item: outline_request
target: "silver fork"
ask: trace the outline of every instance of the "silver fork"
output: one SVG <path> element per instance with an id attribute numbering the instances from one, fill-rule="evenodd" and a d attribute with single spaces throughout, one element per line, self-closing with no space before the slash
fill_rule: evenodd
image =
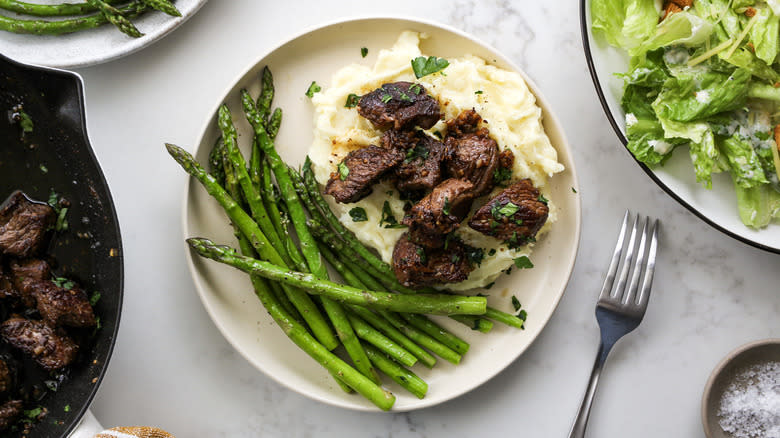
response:
<path id="1" fill-rule="evenodd" d="M 601 340 L 589 384 L 569 434 L 569 438 L 583 438 L 600 374 L 609 352 L 619 339 L 636 328 L 642 320 L 647 308 L 654 272 L 657 247 L 659 220 L 641 219 L 638 215 L 634 220 L 617 284 L 614 285 L 623 250 L 626 233 L 631 213 L 626 211 L 616 245 L 598 301 L 595 312 L 601 333 Z M 635 253 L 637 235 L 642 227 L 638 248 Z M 640 277 L 643 277 L 641 289 L 639 287 Z M 631 273 L 630 283 L 626 284 Z"/>

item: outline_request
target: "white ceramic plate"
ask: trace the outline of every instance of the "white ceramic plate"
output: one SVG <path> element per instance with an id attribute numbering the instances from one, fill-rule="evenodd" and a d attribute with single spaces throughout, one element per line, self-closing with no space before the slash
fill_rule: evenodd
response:
<path id="1" fill-rule="evenodd" d="M 715 228 L 734 238 L 759 248 L 780 254 L 780 223 L 776 220 L 764 229 L 755 230 L 744 225 L 739 218 L 735 191 L 730 176 L 724 172 L 713 176 L 713 189 L 708 190 L 695 180 L 695 175 L 689 155 L 681 150 L 674 154 L 663 166 L 652 169 L 637 160 L 641 168 L 664 190 L 672 197 L 697 216 Z M 580 10 L 583 44 L 591 75 L 598 95 L 609 121 L 623 144 L 627 144 L 625 129 L 625 114 L 620 105 L 622 93 L 622 80 L 614 74 L 627 71 L 629 59 L 625 52 L 611 46 L 601 38 L 594 38 L 591 31 L 590 6 L 589 0 L 581 0 Z"/>
<path id="2" fill-rule="evenodd" d="M 497 324 L 490 334 L 474 332 L 446 318 L 436 319 L 471 343 L 471 348 L 458 367 L 440 360 L 431 371 L 418 364 L 412 370 L 429 383 L 429 394 L 421 401 L 391 382 L 387 386 L 397 397 L 394 411 L 410 410 L 434 405 L 465 393 L 491 378 L 517 358 L 534 340 L 552 314 L 564 291 L 575 260 L 580 233 L 580 202 L 573 190 L 577 183 L 572 156 L 561 127 L 536 87 L 528 81 L 543 111 L 545 129 L 567 170 L 550 179 L 552 198 L 560 208 L 559 219 L 547 236 L 539 241 L 532 258 L 536 267 L 503 277 L 489 292 L 490 305 L 511 311 L 510 296 L 515 293 L 528 312 L 527 329 L 522 331 Z M 304 94 L 313 79 L 326 88 L 332 73 L 348 63 L 373 64 L 378 50 L 391 47 L 403 29 L 425 32 L 431 36 L 422 43 L 423 52 L 442 57 L 457 57 L 471 52 L 503 68 L 519 71 L 511 62 L 491 48 L 458 31 L 435 24 L 397 18 L 368 18 L 335 23 L 317 28 L 292 39 L 260 58 L 247 69 L 223 95 L 238 122 L 244 153 L 251 142 L 249 126 L 244 122 L 239 101 L 239 89 L 246 88 L 255 96 L 259 91 L 258 75 L 265 64 L 274 72 L 276 93 L 275 104 L 284 109 L 284 118 L 276 145 L 283 159 L 296 166 L 302 162 L 312 141 L 313 109 Z M 204 305 L 216 325 L 230 343 L 257 368 L 287 387 L 322 402 L 358 410 L 377 410 L 359 395 L 344 393 L 323 368 L 292 343 L 273 322 L 254 295 L 247 276 L 233 269 L 193 255 L 188 251 L 188 258 L 195 283 Z M 217 204 L 196 181 L 190 180 L 184 207 L 184 237 L 206 236 L 218 242 L 234 244 L 235 240 L 227 219 Z M 215 119 L 216 107 L 206 122 L 196 153 L 197 160 L 204 163 L 218 135 Z M 368 57 L 361 58 L 360 47 L 369 48 Z"/>
<path id="3" fill-rule="evenodd" d="M 139 38 L 132 38 L 122 33 L 109 24 L 93 29 L 57 36 L 44 36 L 15 34 L 7 32 L 0 32 L 0 53 L 20 62 L 30 64 L 61 68 L 74 68 L 98 64 L 116 59 L 139 50 L 164 37 L 192 16 L 205 4 L 207 0 L 178 0 L 174 3 L 181 13 L 182 17 L 172 17 L 158 11 L 151 11 L 131 20 L 144 35 Z M 1 11 L 2 15 L 17 16 L 14 12 Z M 35 18 L 24 16 L 25 19 Z"/>

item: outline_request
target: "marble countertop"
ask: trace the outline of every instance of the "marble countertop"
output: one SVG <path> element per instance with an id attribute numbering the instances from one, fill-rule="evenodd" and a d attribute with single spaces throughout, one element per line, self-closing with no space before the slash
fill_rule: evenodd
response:
<path id="1" fill-rule="evenodd" d="M 576 1 L 531 3 L 505 0 L 398 0 L 383 4 L 345 0 L 326 2 L 257 2 L 247 1 L 211 1 L 193 18 L 163 40 L 142 51 L 111 63 L 77 70 L 85 78 L 90 136 L 115 198 L 123 234 L 126 269 L 125 298 L 120 331 L 110 368 L 93 404 L 93 412 L 104 425 L 157 425 L 180 437 L 445 437 L 501 436 L 565 437 L 584 390 L 599 340 L 593 309 L 621 216 L 626 208 L 660 218 L 663 224 L 656 278 L 649 310 L 641 326 L 617 345 L 606 366 L 591 417 L 589 437 L 703 437 L 699 411 L 702 388 L 712 368 L 727 352 L 748 341 L 780 334 L 779 256 L 747 246 L 710 228 L 661 191 L 623 149 L 607 122 L 593 90 L 582 49 Z M 293 34 L 323 22 L 346 16 L 389 15 L 420 17 L 449 24 L 491 44 L 521 66 L 538 85 L 560 119 L 571 142 L 580 179 L 583 219 L 579 256 L 568 289 L 547 327 L 527 352 L 494 379 L 467 394 L 439 406 L 405 414 L 358 413 L 325 405 L 288 390 L 255 369 L 222 338 L 202 307 L 185 264 L 181 212 L 186 177 L 167 156 L 162 143 L 169 140 L 192 150 L 208 112 L 239 73 L 261 54 Z"/>

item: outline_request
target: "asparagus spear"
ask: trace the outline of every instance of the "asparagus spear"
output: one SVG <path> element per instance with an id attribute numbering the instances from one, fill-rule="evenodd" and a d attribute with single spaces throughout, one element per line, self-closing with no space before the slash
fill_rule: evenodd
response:
<path id="1" fill-rule="evenodd" d="M 426 395 L 428 387 L 427 383 L 410 371 L 401 366 L 370 345 L 365 345 L 366 350 L 371 361 L 375 364 L 377 368 L 390 377 L 397 383 L 409 391 L 417 397 L 421 399 Z"/>
<path id="2" fill-rule="evenodd" d="M 181 17 L 180 11 L 170 2 L 166 0 L 141 0 L 144 4 L 154 9 L 158 10 L 167 14 L 171 16 L 177 17 Z"/>
<path id="3" fill-rule="evenodd" d="M 118 28 L 122 32 L 132 37 L 138 38 L 144 35 L 132 24 L 128 18 L 123 15 L 122 11 L 112 6 L 103 0 L 86 0 L 87 3 L 98 9 L 108 21 Z"/>
<path id="4" fill-rule="evenodd" d="M 30 20 L 18 19 L 0 15 L 0 30 L 22 34 L 47 35 L 59 35 L 98 27 L 109 22 L 108 18 L 102 14 L 96 14 L 90 16 L 71 19 L 54 21 L 44 20 Z M 146 6 L 135 0 L 128 5 L 118 9 L 126 18 L 133 18 L 147 11 Z"/>
<path id="5" fill-rule="evenodd" d="M 21 14 L 44 17 L 55 17 L 79 15 L 83 15 L 99 11 L 96 7 L 87 3 L 72 3 L 50 4 L 29 3 L 16 0 L 0 0 L 0 8 Z M 104 0 L 106 3 L 113 4 L 121 3 L 122 0 Z"/>
<path id="6" fill-rule="evenodd" d="M 390 356 L 405 366 L 412 366 L 417 362 L 417 358 L 412 354 L 376 330 L 366 322 L 354 314 L 348 314 L 349 321 L 358 337 Z"/>
<path id="7" fill-rule="evenodd" d="M 186 241 L 199 255 L 234 267 L 248 273 L 254 274 L 298 288 L 302 288 L 316 295 L 322 295 L 341 302 L 379 309 L 410 313 L 441 314 L 467 314 L 476 315 L 483 314 L 486 309 L 486 299 L 482 297 L 471 297 L 452 295 L 436 295 L 430 294 L 404 295 L 360 289 L 317 278 L 311 274 L 288 270 L 275 264 L 239 255 L 229 246 L 217 245 L 205 238 L 190 238 Z"/>
<path id="8" fill-rule="evenodd" d="M 259 118 L 266 121 L 271 113 L 271 105 L 274 97 L 275 91 L 272 74 L 268 66 L 264 66 L 261 76 L 261 84 L 262 88 L 255 105 L 256 106 Z M 281 110 L 277 108 L 279 112 L 279 121 L 281 118 Z M 276 135 L 271 135 L 269 131 L 269 133 L 272 139 Z"/>
<path id="9" fill-rule="evenodd" d="M 208 174 L 196 160 L 186 150 L 171 144 L 166 144 L 167 151 L 182 167 L 186 171 L 200 182 L 206 190 L 223 208 L 230 219 L 243 233 L 261 257 L 278 265 L 283 265 L 284 262 L 257 225 L 241 208 L 237 202 L 224 190 L 212 176 Z M 338 341 L 325 320 L 309 296 L 305 292 L 286 285 L 282 285 L 288 296 L 319 341 L 330 350 L 338 347 Z"/>

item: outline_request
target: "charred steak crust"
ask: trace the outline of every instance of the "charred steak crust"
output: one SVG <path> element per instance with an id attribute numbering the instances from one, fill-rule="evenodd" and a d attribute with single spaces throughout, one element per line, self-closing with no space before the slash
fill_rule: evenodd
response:
<path id="1" fill-rule="evenodd" d="M 409 233 L 404 233 L 394 247 L 393 256 L 393 269 L 396 277 L 402 285 L 412 288 L 419 288 L 434 284 L 447 283 L 456 283 L 466 280 L 473 268 L 468 260 L 465 247 L 458 240 L 453 240 L 448 243 L 447 248 L 427 249 L 409 240 Z"/>
<path id="2" fill-rule="evenodd" d="M 403 131 L 387 130 L 382 138 L 384 147 L 391 147 L 402 149 L 405 154 L 405 158 L 394 170 L 396 188 L 408 198 L 417 199 L 431 190 L 442 181 L 442 161 L 444 157 L 444 144 L 420 130 L 414 131 Z"/>
<path id="3" fill-rule="evenodd" d="M 523 179 L 500 192 L 479 209 L 473 216 L 469 222 L 471 228 L 486 235 L 517 245 L 532 241 L 539 230 L 547 220 L 549 209 L 545 201 L 540 196 L 540 192 L 529 179 Z"/>
<path id="4" fill-rule="evenodd" d="M 92 307 L 86 293 L 78 288 L 67 289 L 57 286 L 54 282 L 46 280 L 44 281 L 37 281 L 31 285 L 31 292 L 36 300 L 36 306 L 43 320 L 54 326 L 87 327 L 95 326 L 96 322 Z"/>
<path id="5" fill-rule="evenodd" d="M 0 359 L 0 393 L 4 393 L 12 389 L 13 379 L 11 370 L 5 360 Z"/>
<path id="6" fill-rule="evenodd" d="M 5 430 L 15 423 L 16 421 L 21 415 L 23 411 L 23 402 L 20 400 L 11 400 L 0 405 L 0 430 Z"/>
<path id="7" fill-rule="evenodd" d="M 426 196 L 411 208 L 401 222 L 409 227 L 409 236 L 410 240 L 427 248 L 438 248 L 444 245 L 447 235 L 458 228 L 468 212 L 473 198 L 473 184 L 467 180 L 455 179 L 447 179 L 434 188 L 431 193 Z"/>
<path id="8" fill-rule="evenodd" d="M 17 297 L 25 307 L 35 307 L 35 297 L 33 293 L 33 286 L 38 282 L 51 278 L 51 271 L 49 265 L 46 261 L 38 259 L 29 259 L 27 260 L 10 262 L 11 274 Z"/>
<path id="9" fill-rule="evenodd" d="M 360 98 L 357 108 L 360 115 L 368 120 L 378 129 L 386 129 L 393 128 L 397 130 L 418 126 L 423 129 L 428 129 L 437 123 L 442 117 L 439 102 L 427 94 L 425 88 L 418 84 L 409 82 L 396 82 L 386 84 Z"/>
<path id="10" fill-rule="evenodd" d="M 339 166 L 346 169 L 346 175 L 339 171 L 332 173 L 324 192 L 332 196 L 340 203 L 349 203 L 356 202 L 371 193 L 373 185 L 379 181 L 383 175 L 402 161 L 405 156 L 403 151 L 395 149 L 388 149 L 372 145 L 365 148 L 354 150 L 347 155 Z"/>
<path id="11" fill-rule="evenodd" d="M 466 179 L 474 183 L 474 196 L 477 197 L 488 193 L 494 185 L 494 175 L 499 163 L 498 143 L 489 136 L 489 130 L 485 128 L 478 128 L 481 118 L 473 109 L 462 112 L 455 120 L 448 121 L 448 134 L 445 140 L 446 149 L 445 162 L 446 173 L 449 177 Z"/>
<path id="12" fill-rule="evenodd" d="M 48 371 L 59 369 L 71 363 L 76 357 L 79 347 L 65 334 L 42 321 L 25 319 L 20 317 L 12 317 L 0 325 L 0 336 L 11 346 L 19 349 L 30 356 L 41 366 Z"/>
<path id="13" fill-rule="evenodd" d="M 25 258 L 36 254 L 41 250 L 45 241 L 46 233 L 55 223 L 55 212 L 51 207 L 45 204 L 29 201 L 21 191 L 15 191 L 6 201 L 0 209 L 0 253 L 19 258 Z"/>

